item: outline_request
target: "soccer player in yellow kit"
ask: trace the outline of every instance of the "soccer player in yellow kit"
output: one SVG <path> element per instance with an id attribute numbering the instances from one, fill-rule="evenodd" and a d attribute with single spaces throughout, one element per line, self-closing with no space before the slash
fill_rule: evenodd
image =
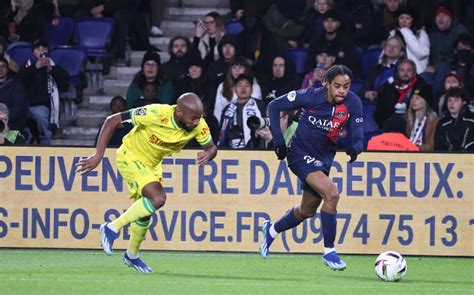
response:
<path id="1" fill-rule="evenodd" d="M 130 198 L 135 201 L 128 210 L 116 219 L 101 226 L 101 246 L 107 255 L 111 255 L 114 240 L 118 238 L 120 229 L 131 222 L 131 235 L 128 247 L 123 259 L 124 263 L 140 272 L 152 272 L 151 268 L 139 258 L 138 254 L 140 245 L 144 238 L 150 224 L 151 215 L 165 204 L 166 194 L 161 184 L 162 172 L 162 158 L 178 152 L 194 137 L 204 149 L 197 153 L 197 164 L 202 166 L 217 155 L 217 148 L 212 140 L 209 129 L 203 118 L 203 105 L 199 97 L 193 93 L 185 93 L 178 98 L 176 106 L 153 104 L 108 116 L 102 127 L 98 139 L 95 154 L 78 162 L 76 171 L 82 174 L 95 169 L 102 160 L 107 144 L 115 128 L 119 126 L 126 121 L 131 121 L 135 127 L 124 137 L 122 144 L 116 153 L 118 168 L 128 186 Z"/>

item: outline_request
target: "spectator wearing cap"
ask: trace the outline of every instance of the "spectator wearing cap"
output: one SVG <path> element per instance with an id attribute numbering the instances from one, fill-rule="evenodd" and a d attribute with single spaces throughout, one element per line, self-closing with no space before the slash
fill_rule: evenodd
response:
<path id="1" fill-rule="evenodd" d="M 255 130 L 251 129 L 250 128 L 247 123 L 250 117 L 256 117 L 261 118 L 265 117 L 265 110 L 262 101 L 252 97 L 252 86 L 254 79 L 252 76 L 245 74 L 240 74 L 235 80 L 234 92 L 236 93 L 236 98 L 223 109 L 218 140 L 216 144 L 220 147 L 229 147 L 233 149 L 256 148 L 265 141 L 255 137 Z"/>
<path id="2" fill-rule="evenodd" d="M 451 58 L 453 54 L 453 49 L 452 45 L 459 35 L 463 33 L 468 33 L 466 27 L 458 22 L 453 13 L 447 6 L 439 6 L 435 13 L 435 23 L 436 25 L 429 35 L 431 47 L 429 63 L 430 67 L 426 71 L 433 72 L 437 72 L 440 64 L 441 63 Z"/>
<path id="3" fill-rule="evenodd" d="M 39 40 L 33 43 L 33 58 L 29 59 L 21 68 L 18 74 L 26 88 L 29 100 L 29 111 L 36 125 L 39 136 L 39 143 L 46 145 L 50 143 L 53 133 L 59 126 L 59 114 L 60 110 L 59 91 L 66 91 L 69 87 L 69 73 L 59 65 L 55 65 L 54 61 L 48 57 L 49 47 L 47 42 Z"/>
<path id="4" fill-rule="evenodd" d="M 329 47 L 319 48 L 317 52 L 316 51 L 316 56 L 314 64 L 314 68 L 309 71 L 304 77 L 303 81 L 299 89 L 305 89 L 311 87 L 322 87 L 322 79 L 327 70 L 335 63 L 337 53 L 333 48 Z"/>
<path id="5" fill-rule="evenodd" d="M 26 120 L 28 112 L 28 98 L 23 84 L 18 77 L 18 76 L 8 70 L 8 62 L 5 57 L 0 57 L 0 102 L 6 105 L 9 110 L 9 123 L 11 128 L 22 132 L 26 126 Z"/>
<path id="6" fill-rule="evenodd" d="M 446 93 L 448 114 L 438 122 L 435 133 L 435 142 L 434 151 L 474 151 L 474 114 L 468 110 L 469 99 L 467 93 L 464 88 L 452 87 Z"/>
<path id="7" fill-rule="evenodd" d="M 383 84 L 377 89 L 376 108 L 374 114 L 374 118 L 380 128 L 384 129 L 386 124 L 393 120 L 399 122 L 403 122 L 409 105 L 415 89 L 419 89 L 424 88 L 427 84 L 421 77 L 416 74 L 416 66 L 414 62 L 408 59 L 404 59 L 397 65 L 396 72 L 396 78 L 392 81 L 390 80 Z M 399 121 L 401 117 L 403 121 Z M 406 123 L 400 123 L 404 125 Z"/>
<path id="8" fill-rule="evenodd" d="M 460 33 L 453 43 L 453 54 L 451 58 L 439 64 L 434 81 L 434 90 L 435 96 L 439 96 L 443 91 L 443 80 L 448 72 L 454 71 L 458 73 L 461 77 L 462 82 L 467 89 L 469 93 L 474 93 L 474 37 L 465 33 Z"/>
<path id="9" fill-rule="evenodd" d="M 415 87 L 413 90 L 413 94 L 410 100 L 406 116 L 406 134 L 409 138 L 411 142 L 420 147 L 420 151 L 433 151 L 434 147 L 434 138 L 438 117 L 435 112 L 431 109 L 431 105 L 433 102 L 433 97 L 432 88 L 426 84 L 421 87 Z"/>
<path id="10" fill-rule="evenodd" d="M 170 55 L 170 59 L 166 62 L 162 64 L 162 69 L 164 73 L 173 83 L 177 80 L 185 76 L 187 72 L 189 61 L 193 53 L 191 43 L 186 37 L 182 36 L 174 36 L 170 41 L 168 47 L 168 51 Z"/>
<path id="11" fill-rule="evenodd" d="M 207 75 L 209 79 L 209 83 L 216 88 L 225 78 L 229 65 L 231 61 L 235 56 L 239 56 L 240 50 L 239 52 L 240 47 L 238 43 L 237 37 L 235 35 L 225 34 L 218 45 L 218 50 L 219 58 L 208 65 L 204 62 L 204 68 L 207 65 L 207 71 Z"/>
<path id="12" fill-rule="evenodd" d="M 165 75 L 162 70 L 161 65 L 160 56 L 155 52 L 148 51 L 144 55 L 141 64 L 141 70 L 137 72 L 128 88 L 126 97 L 127 107 L 129 109 L 134 108 L 138 105 L 143 94 L 142 90 L 147 83 L 152 83 L 156 86 L 157 100 L 170 105 L 175 103 L 175 97 L 172 83 Z"/>
<path id="13" fill-rule="evenodd" d="M 14 72 L 18 72 L 18 66 L 14 60 L 10 58 L 10 57 L 6 52 L 8 45 L 8 43 L 6 39 L 2 36 L 0 36 L 0 57 L 4 57 L 8 63 L 9 65 L 9 69 Z"/>
<path id="14" fill-rule="evenodd" d="M 359 94 L 363 98 L 373 101 L 377 98 L 377 90 L 380 86 L 388 81 L 394 82 L 396 75 L 396 68 L 399 63 L 405 56 L 405 45 L 402 39 L 398 36 L 388 37 L 381 55 L 380 62 L 368 71 L 367 77 L 364 81 L 364 85 Z"/>
<path id="15" fill-rule="evenodd" d="M 299 82 L 297 78 L 296 71 L 294 64 L 288 59 L 280 55 L 279 55 L 275 57 L 274 56 L 273 60 L 270 73 L 264 73 L 259 80 L 262 91 L 262 97 L 264 104 L 265 108 L 272 100 L 295 89 L 297 89 Z"/>
<path id="16" fill-rule="evenodd" d="M 324 14 L 323 19 L 324 34 L 318 39 L 314 39 L 312 40 L 308 51 L 306 67 L 308 71 L 314 68 L 314 61 L 317 53 L 323 48 L 329 48 L 336 52 L 336 64 L 343 64 L 349 67 L 352 71 L 355 77 L 360 77 L 360 68 L 358 62 L 355 45 L 351 37 L 341 29 L 341 19 L 339 14 L 334 10 L 330 10 Z"/>
<path id="17" fill-rule="evenodd" d="M 403 40 L 406 47 L 406 57 L 415 62 L 417 69 L 417 74 L 421 74 L 427 69 L 430 52 L 430 42 L 429 37 L 424 28 L 419 26 L 417 22 L 417 12 L 408 7 L 401 7 L 397 12 L 397 27 L 389 33 L 389 36 L 399 35 Z"/>
<path id="18" fill-rule="evenodd" d="M 447 113 L 448 112 L 447 108 L 447 104 L 446 93 L 450 88 L 457 87 L 464 88 L 464 86 L 462 82 L 462 78 L 460 74 L 454 71 L 453 71 L 446 73 L 443 83 L 443 90 L 444 90 L 443 94 L 438 97 L 434 102 L 433 107 L 439 118 L 443 118 Z"/>
<path id="19" fill-rule="evenodd" d="M 262 96 L 261 92 L 261 88 L 253 74 L 251 67 L 247 60 L 244 57 L 236 56 L 230 63 L 224 82 L 220 83 L 218 87 L 215 100 L 215 104 L 213 113 L 216 119 L 220 122 L 223 115 L 223 109 L 233 101 L 237 100 L 237 95 L 235 91 L 235 82 L 238 77 L 243 74 L 252 78 L 253 76 L 251 97 L 255 99 L 261 100 Z"/>

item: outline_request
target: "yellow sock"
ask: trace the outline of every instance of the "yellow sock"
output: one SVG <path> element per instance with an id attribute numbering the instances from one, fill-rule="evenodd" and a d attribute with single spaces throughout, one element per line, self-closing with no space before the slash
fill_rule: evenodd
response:
<path id="1" fill-rule="evenodd" d="M 136 220 L 138 221 L 133 222 L 130 227 L 131 234 L 127 250 L 128 253 L 133 255 L 134 257 L 138 257 L 138 254 L 140 246 L 142 242 L 145 238 L 145 236 L 151 223 L 151 220 L 144 221 L 140 220 Z"/>
<path id="2" fill-rule="evenodd" d="M 134 203 L 120 216 L 111 223 L 113 227 L 117 232 L 124 226 L 140 219 L 141 218 L 150 216 L 156 211 L 149 199 L 145 197 L 141 198 Z"/>

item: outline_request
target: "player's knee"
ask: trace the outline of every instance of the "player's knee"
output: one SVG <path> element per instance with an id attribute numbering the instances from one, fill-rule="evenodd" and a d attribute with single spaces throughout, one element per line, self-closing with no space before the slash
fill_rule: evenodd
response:
<path id="1" fill-rule="evenodd" d="M 337 203 L 339 201 L 340 195 L 337 189 L 338 188 L 334 188 L 334 189 L 329 190 L 326 195 L 326 202 Z"/>
<path id="2" fill-rule="evenodd" d="M 165 203 L 167 198 L 166 194 L 162 193 L 155 193 L 150 200 L 153 205 L 155 209 L 158 209 L 162 207 Z"/>

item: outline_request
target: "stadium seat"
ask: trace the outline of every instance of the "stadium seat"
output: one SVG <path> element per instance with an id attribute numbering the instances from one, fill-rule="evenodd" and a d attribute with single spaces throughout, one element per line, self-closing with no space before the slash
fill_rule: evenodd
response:
<path id="1" fill-rule="evenodd" d="M 106 55 L 106 48 L 108 43 L 111 39 L 114 27 L 114 20 L 111 18 L 103 17 L 99 18 L 93 17 L 87 17 L 81 19 L 76 22 L 75 29 L 75 44 L 79 47 L 85 49 L 87 57 L 88 56 L 102 57 Z"/>
<path id="2" fill-rule="evenodd" d="M 358 95 L 364 84 L 364 81 L 360 79 L 355 79 L 351 81 L 351 83 L 350 90 L 354 92 Z"/>
<path id="3" fill-rule="evenodd" d="M 242 24 L 239 20 L 231 20 L 225 24 L 225 33 L 228 34 L 237 34 L 241 33 L 244 29 L 243 25 Z"/>
<path id="4" fill-rule="evenodd" d="M 32 44 L 27 42 L 16 42 L 11 44 L 10 44 L 7 49 L 7 54 L 16 62 L 19 67 L 22 67 L 25 62 L 29 59 L 33 57 L 32 46 Z"/>
<path id="5" fill-rule="evenodd" d="M 374 114 L 376 107 L 376 103 L 377 102 L 364 100 L 363 103 L 363 115 L 364 121 L 363 126 L 364 130 L 364 134 L 368 134 L 371 133 L 376 132 L 380 129 L 374 118 Z"/>
<path id="6" fill-rule="evenodd" d="M 296 68 L 296 72 L 299 74 L 305 73 L 305 67 L 307 55 L 307 49 L 303 48 L 290 48 L 283 52 L 283 56 L 291 60 L 294 64 Z"/>
<path id="7" fill-rule="evenodd" d="M 70 80 L 70 84 L 76 86 L 80 84 L 81 80 L 81 74 L 84 69 L 85 61 L 86 63 L 86 55 L 85 51 L 80 48 L 69 46 L 62 46 L 54 48 L 50 52 L 50 57 L 55 63 L 59 65 L 66 70 L 69 74 Z"/>
<path id="8" fill-rule="evenodd" d="M 361 65 L 362 73 L 364 77 L 367 77 L 367 74 L 371 68 L 378 64 L 379 57 L 382 50 L 382 48 L 378 46 L 370 46 L 369 48 L 363 51 L 361 58 Z"/>
<path id="9" fill-rule="evenodd" d="M 68 92 L 64 93 L 60 93 L 60 96 L 63 101 L 64 110 L 66 117 L 73 118 L 76 112 L 76 106 L 74 101 L 78 103 L 82 101 L 84 89 L 87 87 L 87 80 L 84 72 L 86 61 L 86 54 L 84 50 L 80 48 L 69 46 L 61 46 L 55 48 L 50 51 L 50 58 L 58 65 L 65 69 L 69 74 L 69 83 L 75 88 L 70 88 Z"/>
<path id="10" fill-rule="evenodd" d="M 77 46 L 85 51 L 87 57 L 93 57 L 95 58 L 86 64 L 86 71 L 90 73 L 90 80 L 93 90 L 99 90 L 102 86 L 102 74 L 107 74 L 109 71 L 108 55 L 107 48 L 111 40 L 115 24 L 112 18 L 103 17 L 99 18 L 93 17 L 87 17 L 81 19 L 76 22 L 75 27 L 74 39 Z"/>
<path id="11" fill-rule="evenodd" d="M 45 41 L 49 44 L 51 50 L 52 49 L 62 45 L 66 45 L 71 37 L 74 30 L 74 20 L 70 17 L 58 17 L 49 22 L 45 25 L 41 39 Z"/>

